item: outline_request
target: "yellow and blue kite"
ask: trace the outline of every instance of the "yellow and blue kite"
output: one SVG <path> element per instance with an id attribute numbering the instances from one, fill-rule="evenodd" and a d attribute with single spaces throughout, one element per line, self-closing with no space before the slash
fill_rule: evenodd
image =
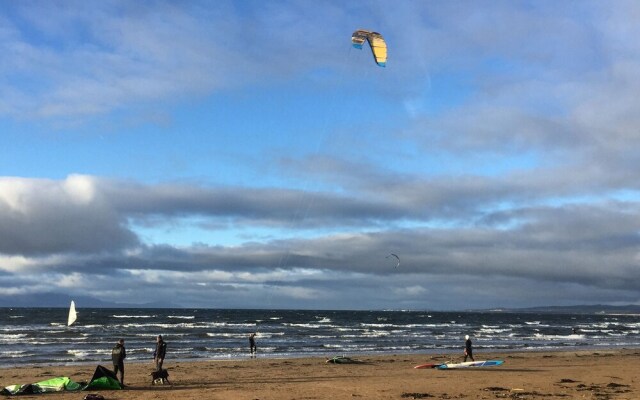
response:
<path id="1" fill-rule="evenodd" d="M 380 33 L 364 30 L 356 30 L 352 35 L 352 43 L 355 48 L 362 49 L 364 42 L 368 42 L 377 65 L 384 67 L 386 66 L 387 54 L 387 46 L 384 39 Z"/>

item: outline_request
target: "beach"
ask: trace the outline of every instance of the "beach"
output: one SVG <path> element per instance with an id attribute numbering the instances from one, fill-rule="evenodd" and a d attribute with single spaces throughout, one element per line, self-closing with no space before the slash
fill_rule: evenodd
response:
<path id="1" fill-rule="evenodd" d="M 475 360 L 499 359 L 506 361 L 502 366 L 453 370 L 413 369 L 416 365 L 428 363 L 461 362 L 463 357 L 456 355 L 412 354 L 353 356 L 360 362 L 348 364 L 330 364 L 322 357 L 298 358 L 263 358 L 213 361 L 184 362 L 167 359 L 164 366 L 169 370 L 171 385 L 152 385 L 149 374 L 153 369 L 153 363 L 126 363 L 125 389 L 120 391 L 99 391 L 107 399 L 165 399 L 169 400 L 222 399 L 274 400 L 293 399 L 410 399 L 417 398 L 452 399 L 488 399 L 507 398 L 530 399 L 640 399 L 640 349 L 606 350 L 608 349 L 545 352 L 477 352 Z M 0 369 L 0 383 L 3 387 L 11 384 L 36 382 L 59 376 L 67 376 L 77 382 L 90 379 L 97 364 L 84 364 L 68 366 L 24 366 Z M 81 399 L 85 393 L 64 392 L 52 394 L 28 395 L 19 398 Z"/>

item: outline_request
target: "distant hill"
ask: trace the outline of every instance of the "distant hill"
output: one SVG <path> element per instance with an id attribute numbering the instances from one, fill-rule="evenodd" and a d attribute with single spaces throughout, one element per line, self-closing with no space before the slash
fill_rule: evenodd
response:
<path id="1" fill-rule="evenodd" d="M 8 296 L 0 295 L 0 308 L 18 308 L 23 307 L 27 308 L 50 307 L 69 307 L 71 300 L 74 300 L 77 306 L 81 308 L 182 308 L 182 306 L 166 302 L 156 302 L 140 304 L 136 304 L 112 302 L 107 302 L 88 296 L 70 296 L 66 294 L 54 293 L 43 293 L 27 295 L 12 295 Z"/>
<path id="2" fill-rule="evenodd" d="M 640 314 L 640 305 L 631 305 L 617 306 L 596 304 L 598 305 L 586 305 L 564 306 L 547 306 L 511 309 L 502 309 L 499 311 L 508 312 L 520 312 L 543 313 L 554 313 L 558 314 L 562 313 L 581 314 Z"/>

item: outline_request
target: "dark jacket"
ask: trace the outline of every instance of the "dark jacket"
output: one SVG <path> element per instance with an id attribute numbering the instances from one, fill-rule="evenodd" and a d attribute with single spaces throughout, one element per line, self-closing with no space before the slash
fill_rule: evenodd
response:
<path id="1" fill-rule="evenodd" d="M 126 358 L 126 350 L 124 346 L 119 343 L 117 343 L 115 347 L 112 350 L 112 360 L 114 365 L 118 365 L 123 363 L 125 358 Z"/>
<path id="2" fill-rule="evenodd" d="M 159 341 L 161 342 L 157 342 L 155 351 L 154 352 L 154 358 L 163 359 L 165 358 L 167 344 L 163 341 Z"/>
<path id="3" fill-rule="evenodd" d="M 467 339 L 465 343 L 465 349 L 468 353 L 472 352 L 472 343 L 470 339 Z"/>

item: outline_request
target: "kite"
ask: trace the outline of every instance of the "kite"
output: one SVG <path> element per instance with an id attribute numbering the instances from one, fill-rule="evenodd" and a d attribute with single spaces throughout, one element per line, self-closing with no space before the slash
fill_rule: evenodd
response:
<path id="1" fill-rule="evenodd" d="M 397 268 L 400 266 L 400 260 L 399 256 L 393 253 L 391 253 L 387 256 L 386 257 L 387 259 L 391 257 L 395 257 L 397 260 L 397 265 L 394 267 Z"/>
<path id="2" fill-rule="evenodd" d="M 385 67 L 387 58 L 387 46 L 384 39 L 380 33 L 363 30 L 356 30 L 352 35 L 352 43 L 355 48 L 361 49 L 366 41 L 369 43 L 374 59 L 378 66 Z"/>
<path id="3" fill-rule="evenodd" d="M 35 383 L 29 384 L 16 384 L 4 387 L 0 390 L 0 394 L 7 395 L 38 394 L 52 392 L 98 390 L 102 389 L 109 390 L 119 390 L 123 388 L 116 376 L 112 371 L 98 364 L 91 380 L 87 383 L 78 383 L 73 381 L 68 377 L 58 377 Z"/>

